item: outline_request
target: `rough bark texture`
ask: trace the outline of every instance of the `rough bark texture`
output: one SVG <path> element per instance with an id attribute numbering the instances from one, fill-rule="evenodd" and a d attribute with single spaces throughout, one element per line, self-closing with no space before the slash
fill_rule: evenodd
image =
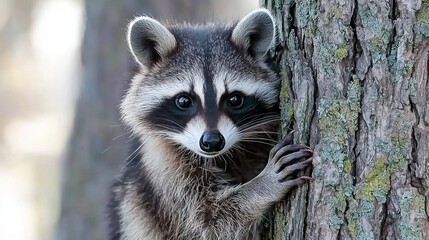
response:
<path id="1" fill-rule="evenodd" d="M 261 0 L 261 5 L 271 10 L 277 19 L 278 40 L 272 54 L 283 82 L 281 94 L 282 105 L 283 131 L 291 127 L 297 130 L 295 141 L 308 144 L 315 149 L 313 179 L 310 184 L 299 188 L 290 195 L 288 200 L 276 206 L 266 239 L 429 239 L 428 201 L 429 187 L 428 167 L 429 155 L 429 1 L 415 1 L 395 0 L 381 1 L 359 0 L 352 1 L 336 0 L 329 1 L 304 0 L 300 1 L 286 0 Z"/>

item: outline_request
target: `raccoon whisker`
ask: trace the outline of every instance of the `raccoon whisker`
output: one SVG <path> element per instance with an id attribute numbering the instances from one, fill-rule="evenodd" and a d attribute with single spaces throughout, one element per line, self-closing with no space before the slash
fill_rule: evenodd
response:
<path id="1" fill-rule="evenodd" d="M 143 147 L 143 143 L 142 143 L 125 159 L 125 161 L 129 160 L 129 158 L 130 158 L 135 154 Z"/>
<path id="2" fill-rule="evenodd" d="M 177 129 L 175 129 L 169 126 L 158 124 L 157 123 L 157 127 L 167 130 L 173 132 L 177 132 Z M 182 129 L 179 130 L 186 130 L 182 128 Z"/>
<path id="3" fill-rule="evenodd" d="M 182 128 L 184 127 L 175 121 L 170 119 L 165 118 L 160 120 L 167 121 L 174 124 L 174 125 L 180 127 L 178 128 L 184 129 Z"/>
<path id="4" fill-rule="evenodd" d="M 262 134 L 260 133 L 265 134 L 277 134 L 280 132 L 276 131 L 270 131 L 261 129 L 258 131 L 254 131 L 248 132 L 247 130 L 249 129 L 246 129 L 246 132 L 243 131 L 239 133 L 245 134 L 249 133 L 250 134 Z"/>
<path id="5" fill-rule="evenodd" d="M 277 122 L 280 121 L 280 118 L 276 117 L 261 117 L 263 118 L 256 119 L 249 122 L 240 126 L 240 128 L 246 128 L 263 125 L 268 125 L 273 122 Z"/>
<path id="6" fill-rule="evenodd" d="M 276 135 L 279 133 L 276 131 L 270 131 L 265 129 L 261 127 L 254 127 L 256 128 L 239 129 L 240 134 L 245 135 L 253 135 L 251 134 L 262 135 L 260 134 L 266 135 L 271 138 L 270 134 L 272 135 Z"/>
<path id="7" fill-rule="evenodd" d="M 138 152 L 142 147 L 143 147 L 144 143 L 142 143 L 125 159 L 126 164 L 125 162 L 125 167 L 126 167 L 139 155 Z"/>
<path id="8" fill-rule="evenodd" d="M 273 139 L 270 137 L 264 137 L 263 135 L 259 134 L 250 134 L 245 133 L 241 134 L 241 139 L 252 139 L 267 140 L 275 142 L 279 142 L 277 140 Z"/>
<path id="9" fill-rule="evenodd" d="M 269 143 L 261 141 L 251 140 L 247 140 L 243 139 L 240 141 L 245 142 L 257 143 L 264 144 L 270 146 L 274 146 L 277 144 L 273 143 Z"/>
<path id="10" fill-rule="evenodd" d="M 106 149 L 101 152 L 101 154 L 104 154 L 105 153 L 112 148 L 112 145 L 106 148 Z"/>
<path id="11" fill-rule="evenodd" d="M 204 159 L 203 162 L 203 168 L 204 172 L 203 170 L 204 175 L 201 176 L 204 177 L 207 179 L 208 179 L 208 174 L 214 174 L 212 169 L 213 169 L 212 163 L 213 162 L 208 159 Z M 204 181 L 204 179 L 200 180 L 203 181 Z"/>
<path id="12" fill-rule="evenodd" d="M 113 138 L 112 139 L 111 141 L 114 141 L 127 134 L 127 132 L 125 132 Z"/>
<path id="13" fill-rule="evenodd" d="M 258 117 L 267 118 L 274 117 L 279 118 L 281 117 L 276 114 L 263 113 L 261 114 L 256 114 L 254 115 L 250 114 L 246 115 L 239 120 L 241 121 L 245 121 L 249 119 L 261 119 Z"/>
<path id="14" fill-rule="evenodd" d="M 166 121 L 173 124 L 178 127 L 180 128 L 178 129 L 184 130 L 184 127 L 175 121 L 170 119 L 164 118 L 159 118 L 161 119 L 156 119 L 159 120 Z M 163 124 L 155 124 L 158 126 L 163 127 L 167 127 L 171 128 L 170 127 Z"/>
<path id="15" fill-rule="evenodd" d="M 178 144 L 174 145 L 178 148 L 180 155 L 181 153 L 181 159 L 179 160 L 182 160 L 182 157 L 188 157 L 184 155 L 189 154 L 190 154 L 190 156 L 188 156 L 192 158 L 192 160 L 197 160 L 195 159 L 194 158 L 196 155 L 195 153 L 189 150 L 184 146 Z M 171 137 L 167 136 L 167 138 L 170 140 L 174 140 Z M 189 164 L 189 162 L 182 162 L 185 163 Z"/>
<path id="16" fill-rule="evenodd" d="M 259 119 L 255 119 L 241 125 L 236 125 L 241 129 L 255 128 L 260 126 L 264 126 L 271 127 L 274 125 L 279 123 L 280 121 L 279 119 L 273 118 L 263 118 Z"/>
<path id="17" fill-rule="evenodd" d="M 162 136 L 169 135 L 167 133 L 159 131 L 154 131 L 153 133 L 157 136 Z"/>
<path id="18" fill-rule="evenodd" d="M 244 121 L 246 121 L 253 118 L 258 119 L 258 117 L 262 116 L 262 118 L 272 117 L 276 117 L 280 119 L 280 117 L 275 114 L 266 114 L 268 113 L 254 114 L 250 113 L 246 115 L 241 118 L 237 123 L 237 125 L 238 125 Z"/>
<path id="19" fill-rule="evenodd" d="M 175 129 L 170 126 L 169 126 L 162 124 L 157 124 L 155 125 L 161 128 L 165 129 L 172 132 L 177 132 L 177 129 Z M 188 130 L 174 121 L 170 120 L 166 120 L 174 124 L 179 127 L 180 130 L 186 133 L 191 134 Z"/>
<path id="20" fill-rule="evenodd" d="M 224 155 L 222 154 L 223 155 L 218 155 L 220 156 L 216 157 L 225 163 L 224 168 L 225 172 L 227 169 L 228 161 L 226 160 Z"/>
<path id="21" fill-rule="evenodd" d="M 273 137 L 278 135 L 278 133 L 277 132 L 263 131 L 247 131 L 243 132 L 240 132 L 240 135 L 243 137 L 264 137 L 268 138 L 273 139 Z"/>
<path id="22" fill-rule="evenodd" d="M 251 132 L 249 133 L 242 133 L 241 136 L 245 138 L 256 138 L 254 137 L 261 138 L 266 138 L 272 140 L 277 141 L 275 137 L 278 135 L 273 133 L 256 132 Z"/>
<path id="23" fill-rule="evenodd" d="M 250 137 L 244 137 L 246 138 L 242 138 L 242 140 L 255 140 L 266 141 L 271 142 L 277 144 L 278 142 L 278 141 L 271 139 L 266 138 L 262 138 L 252 137 L 254 138 Z"/>
<path id="24" fill-rule="evenodd" d="M 233 165 L 236 169 L 237 167 L 236 163 L 233 158 L 233 152 L 232 154 L 233 148 L 231 148 L 229 149 L 223 154 L 227 156 L 229 161 L 225 160 L 227 162 L 225 163 L 231 162 L 232 166 Z"/>
<path id="25" fill-rule="evenodd" d="M 266 122 L 262 122 L 260 123 L 255 123 L 251 125 L 243 126 L 238 127 L 239 132 L 242 133 L 248 132 L 251 131 L 268 131 L 269 128 L 271 128 L 269 124 L 271 124 Z M 274 131 L 273 132 L 274 134 Z"/>
<path id="26" fill-rule="evenodd" d="M 241 136 L 246 137 L 264 137 L 272 139 L 276 139 L 276 138 L 279 134 L 279 132 L 277 131 L 269 131 L 262 128 L 258 128 L 254 130 L 253 129 L 243 130 L 242 130 L 239 132 Z"/>
<path id="27" fill-rule="evenodd" d="M 230 148 L 226 153 L 231 160 L 233 160 L 233 155 L 234 157 L 233 152 L 235 149 L 231 148 Z"/>
<path id="28" fill-rule="evenodd" d="M 250 153 L 251 153 L 251 152 L 243 147 L 242 148 L 242 144 L 240 143 L 239 143 L 235 146 L 235 150 L 241 154 Z"/>
<path id="29" fill-rule="evenodd" d="M 241 137 L 257 137 L 268 138 L 273 139 L 273 136 L 278 134 L 275 132 L 268 132 L 261 130 L 257 129 L 259 130 L 253 131 L 240 131 L 239 133 Z"/>

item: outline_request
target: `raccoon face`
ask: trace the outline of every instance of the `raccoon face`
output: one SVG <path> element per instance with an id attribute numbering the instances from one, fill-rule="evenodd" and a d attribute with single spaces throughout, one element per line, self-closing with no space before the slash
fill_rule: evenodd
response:
<path id="1" fill-rule="evenodd" d="M 215 157 L 225 153 L 239 143 L 258 139 L 257 137 L 270 131 L 277 124 L 279 116 L 278 103 L 279 81 L 264 62 L 264 57 L 274 39 L 274 24 L 271 14 L 264 8 L 252 12 L 236 24 L 232 26 L 209 25 L 205 26 L 174 26 L 167 28 L 155 20 L 147 17 L 140 17 L 131 22 L 128 33 L 128 41 L 132 54 L 141 67 L 141 73 L 136 76 L 121 106 L 123 118 L 133 131 L 144 138 L 153 137 L 160 137 L 177 147 L 185 149 L 206 158 Z"/>

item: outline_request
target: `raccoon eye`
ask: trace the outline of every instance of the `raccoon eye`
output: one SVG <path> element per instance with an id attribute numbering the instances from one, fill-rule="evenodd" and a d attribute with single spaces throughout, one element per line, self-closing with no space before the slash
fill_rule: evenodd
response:
<path id="1" fill-rule="evenodd" d="M 186 109 L 192 106 L 192 101 L 190 97 L 186 95 L 179 95 L 176 99 L 176 104 L 178 108 L 182 109 Z"/>
<path id="2" fill-rule="evenodd" d="M 228 100 L 228 102 L 231 107 L 236 109 L 241 107 L 243 105 L 244 99 L 242 95 L 243 94 L 238 93 L 235 93 L 231 94 Z"/>

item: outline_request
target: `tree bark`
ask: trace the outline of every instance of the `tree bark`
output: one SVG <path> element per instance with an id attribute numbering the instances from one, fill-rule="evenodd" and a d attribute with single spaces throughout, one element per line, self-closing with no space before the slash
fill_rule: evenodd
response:
<path id="1" fill-rule="evenodd" d="M 73 129 L 63 163 L 61 212 L 56 235 L 56 239 L 63 240 L 88 239 L 107 239 L 106 235 L 107 231 L 105 221 L 106 217 L 105 212 L 109 194 L 109 188 L 114 177 L 120 169 L 119 165 L 128 156 L 127 141 L 130 134 L 126 134 L 120 122 L 117 107 L 124 91 L 132 75 L 132 61 L 128 54 L 128 50 L 124 39 L 125 33 L 124 27 L 133 16 L 132 9 L 141 8 L 138 0 L 125 0 L 118 4 L 108 0 L 92 1 L 87 0 L 85 4 L 86 16 L 85 33 L 82 45 L 82 61 L 83 67 L 79 98 L 76 104 L 76 112 Z"/>
<path id="2" fill-rule="evenodd" d="M 296 129 L 295 141 L 310 145 L 315 151 L 312 182 L 293 191 L 286 201 L 275 206 L 265 239 L 429 239 L 428 201 L 429 125 L 429 1 L 410 1 L 400 0 L 378 1 L 361 0 L 349 1 L 340 0 L 326 1 L 261 0 L 261 5 L 271 10 L 277 23 L 278 40 L 271 54 L 279 74 L 282 79 L 281 104 L 283 122 L 282 127 L 283 133 L 290 128 Z"/>

